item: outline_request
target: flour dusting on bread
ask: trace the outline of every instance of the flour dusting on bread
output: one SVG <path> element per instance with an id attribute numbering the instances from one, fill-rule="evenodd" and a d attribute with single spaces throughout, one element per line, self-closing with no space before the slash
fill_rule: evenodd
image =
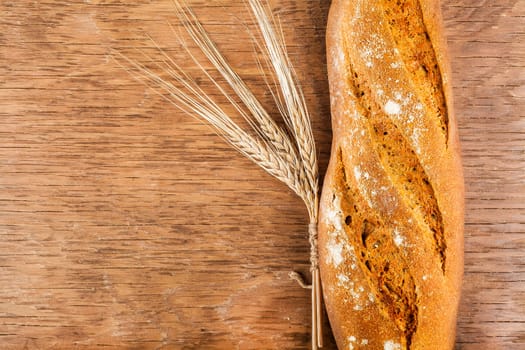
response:
<path id="1" fill-rule="evenodd" d="M 384 350 L 401 350 L 402 348 L 401 344 L 395 343 L 395 342 L 391 340 L 387 340 L 389 341 L 384 342 Z"/>
<path id="2" fill-rule="evenodd" d="M 450 88 L 447 82 L 437 0 L 333 0 L 327 30 L 327 52 L 331 99 L 333 134 L 332 154 L 325 179 L 320 208 L 321 220 L 320 230 L 321 274 L 325 292 L 325 301 L 339 349 L 406 350 L 449 350 L 453 348 L 455 319 L 459 297 L 462 258 L 463 188 L 454 115 L 450 107 Z"/>

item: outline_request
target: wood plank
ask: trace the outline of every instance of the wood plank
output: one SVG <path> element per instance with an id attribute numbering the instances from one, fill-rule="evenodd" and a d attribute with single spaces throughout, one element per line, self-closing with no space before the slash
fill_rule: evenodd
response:
<path id="1" fill-rule="evenodd" d="M 275 349 L 305 349 L 309 343 L 309 294 L 287 278 L 289 270 L 309 271 L 305 209 L 293 193 L 225 145 L 208 127 L 184 115 L 127 74 L 110 56 L 110 48 L 117 48 L 138 56 L 133 47 L 158 56 L 145 34 L 149 34 L 187 70 L 199 74 L 171 31 L 168 22 L 178 25 L 170 0 L 152 2 L 105 0 L 70 2 L 57 0 L 42 2 L 22 0 L 0 3 L 0 338 L 1 349 Z M 460 126 L 467 191 L 465 275 L 456 349 L 525 349 L 525 184 L 525 107 L 525 2 L 521 0 L 480 1 L 468 0 L 442 0 L 452 62 L 455 103 Z M 330 2 L 271 0 L 271 7 L 281 17 L 290 55 L 300 78 L 312 116 L 322 170 L 326 169 L 331 135 L 323 35 Z M 243 26 L 254 29 L 242 0 L 193 0 L 189 2 L 228 58 L 274 116 L 278 114 L 256 64 L 253 48 Z M 326 333 L 327 349 L 336 349 L 330 334 Z"/>

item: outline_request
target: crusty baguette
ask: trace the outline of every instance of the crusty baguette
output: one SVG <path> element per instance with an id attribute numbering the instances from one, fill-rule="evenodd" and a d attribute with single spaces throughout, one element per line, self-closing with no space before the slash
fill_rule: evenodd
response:
<path id="1" fill-rule="evenodd" d="M 320 265 L 326 307 L 339 349 L 424 350 L 444 350 L 453 348 L 463 266 L 463 227 L 464 191 L 456 122 L 453 112 L 449 72 L 442 33 L 439 2 L 435 0 L 333 0 L 331 7 L 327 32 L 327 53 L 331 100 L 333 135 L 332 152 L 321 199 L 319 233 Z"/>

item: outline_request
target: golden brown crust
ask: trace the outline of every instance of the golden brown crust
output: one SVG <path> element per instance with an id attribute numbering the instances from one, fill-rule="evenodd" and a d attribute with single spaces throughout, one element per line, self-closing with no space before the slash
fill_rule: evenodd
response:
<path id="1" fill-rule="evenodd" d="M 463 266 L 463 182 L 456 122 L 453 112 L 448 68 L 437 0 L 405 0 L 401 1 L 333 0 L 327 32 L 327 51 L 332 109 L 333 140 L 331 157 L 321 199 L 319 233 L 321 271 L 326 305 L 334 333 L 340 349 L 451 349 L 454 343 L 455 323 Z"/>

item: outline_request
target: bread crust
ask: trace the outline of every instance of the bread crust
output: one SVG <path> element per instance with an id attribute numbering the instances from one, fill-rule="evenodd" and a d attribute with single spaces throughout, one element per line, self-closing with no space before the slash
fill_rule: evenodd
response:
<path id="1" fill-rule="evenodd" d="M 454 114 L 448 65 L 438 0 L 400 1 L 334 0 L 331 6 L 327 31 L 327 54 L 331 101 L 333 138 L 331 156 L 321 196 L 319 232 L 320 264 L 325 303 L 339 349 L 411 349 L 453 349 L 463 269 L 463 231 L 464 189 L 457 128 Z"/>

